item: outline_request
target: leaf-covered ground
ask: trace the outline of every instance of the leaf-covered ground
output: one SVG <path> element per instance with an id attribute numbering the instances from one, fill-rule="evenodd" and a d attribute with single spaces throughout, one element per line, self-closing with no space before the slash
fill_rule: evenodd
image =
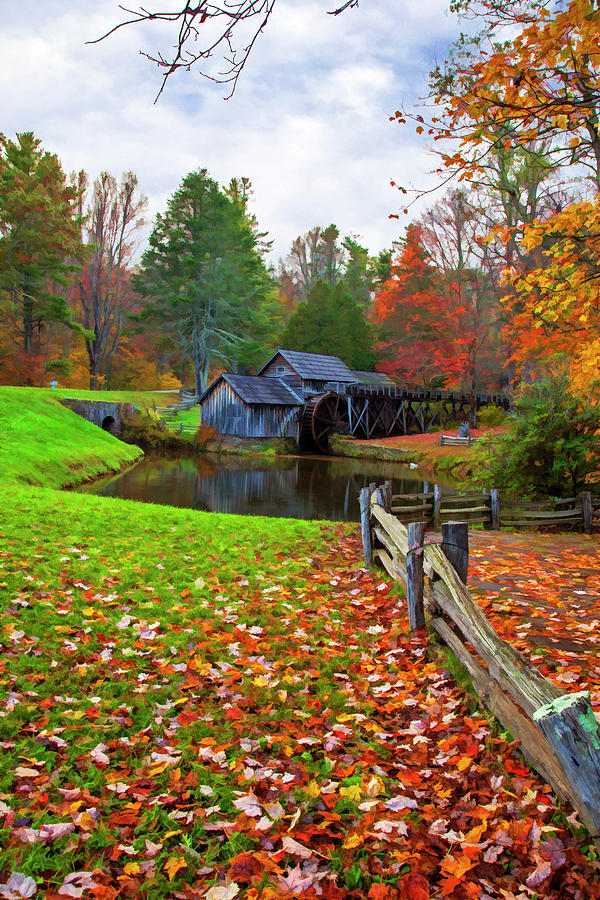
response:
<path id="1" fill-rule="evenodd" d="M 521 534 L 472 532 L 470 536 L 471 553 L 470 570 L 470 586 L 497 631 L 536 663 L 542 672 L 565 691 L 590 690 L 593 707 L 600 713 L 600 546 L 598 538 L 575 534 Z"/>
<path id="2" fill-rule="evenodd" d="M 385 579 L 362 568 L 356 527 L 232 517 L 5 486 L 0 522 L 1 669 L 0 734 L 1 897 L 16 897 L 279 898 L 471 898 L 600 897 L 600 874 L 588 839 L 569 810 L 559 811 L 551 792 L 527 769 L 509 736 L 496 733 L 469 694 L 456 685 L 442 654 L 426 638 L 408 639 L 402 596 Z M 494 575 L 482 556 L 477 577 Z"/>

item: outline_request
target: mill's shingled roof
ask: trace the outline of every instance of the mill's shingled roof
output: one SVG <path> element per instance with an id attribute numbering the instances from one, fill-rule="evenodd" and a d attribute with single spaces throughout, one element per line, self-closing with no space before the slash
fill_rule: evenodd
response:
<path id="1" fill-rule="evenodd" d="M 210 386 L 200 399 L 200 403 L 216 385 L 223 379 L 246 404 L 258 404 L 300 406 L 302 402 L 298 396 L 278 378 L 260 378 L 256 376 L 248 376 L 233 374 L 223 374 Z"/>
<path id="2" fill-rule="evenodd" d="M 375 372 L 370 372 L 359 370 L 353 370 L 353 374 L 358 382 L 362 384 L 366 384 L 376 386 L 395 386 L 395 384 L 385 373 Z"/>
<path id="3" fill-rule="evenodd" d="M 258 372 L 259 376 L 278 354 L 282 356 L 301 378 L 308 380 L 337 381 L 350 383 L 356 381 L 356 376 L 338 357 L 312 353 L 279 349 L 272 356 Z"/>

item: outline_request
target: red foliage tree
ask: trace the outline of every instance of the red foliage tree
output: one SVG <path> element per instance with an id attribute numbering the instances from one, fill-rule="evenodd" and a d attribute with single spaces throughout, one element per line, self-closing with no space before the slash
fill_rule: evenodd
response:
<path id="1" fill-rule="evenodd" d="M 494 329 L 494 312 L 485 299 L 486 288 L 483 270 L 465 265 L 453 265 L 449 247 L 443 255 L 446 262 L 438 267 L 432 263 L 440 246 L 433 246 L 440 233 L 434 229 L 435 219 L 431 217 L 424 225 L 416 224 L 409 226 L 401 252 L 393 267 L 391 278 L 386 281 L 374 300 L 373 315 L 385 335 L 379 346 L 382 359 L 379 368 L 409 384 L 425 387 L 455 387 L 471 395 L 490 382 L 489 358 Z"/>

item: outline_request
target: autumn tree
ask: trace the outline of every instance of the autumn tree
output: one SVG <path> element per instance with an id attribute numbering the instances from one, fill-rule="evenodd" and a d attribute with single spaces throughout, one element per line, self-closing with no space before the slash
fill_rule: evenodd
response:
<path id="1" fill-rule="evenodd" d="M 381 251 L 378 257 L 371 257 L 367 249 L 359 241 L 359 236 L 347 236 L 341 239 L 339 229 L 334 223 L 324 228 L 316 226 L 294 240 L 286 260 L 280 260 L 278 281 L 280 286 L 280 293 L 291 314 L 301 301 L 306 301 L 311 290 L 319 280 L 332 285 L 343 283 L 356 303 L 366 309 L 370 304 L 374 287 L 389 276 L 392 251 Z"/>
<path id="2" fill-rule="evenodd" d="M 89 363 L 90 389 L 97 390 L 108 374 L 111 360 L 119 344 L 124 317 L 132 290 L 129 270 L 136 247 L 135 235 L 144 224 L 143 214 L 147 203 L 146 197 L 138 192 L 138 180 L 133 172 L 124 172 L 120 184 L 109 172 L 102 172 L 94 183 L 85 221 L 85 234 L 91 255 L 78 278 L 76 291 L 83 314 L 83 323 L 87 333 L 85 340 Z"/>
<path id="3" fill-rule="evenodd" d="M 239 203 L 230 199 L 203 169 L 188 174 L 168 203 L 166 212 L 157 216 L 135 285 L 146 301 L 145 320 L 156 324 L 194 365 L 196 391 L 198 395 L 206 389 L 211 365 L 217 362 L 236 368 L 244 367 L 262 351 L 272 328 L 269 306 L 275 301 L 272 283 L 257 245 L 257 238 Z"/>
<path id="4" fill-rule="evenodd" d="M 444 303 L 441 292 L 441 279 L 424 245 L 422 227 L 414 224 L 408 227 L 398 255 L 392 264 L 392 275 L 381 287 L 375 297 L 371 313 L 373 321 L 380 329 L 382 336 L 378 349 L 381 359 L 378 368 L 411 384 L 430 386 L 440 382 L 440 356 L 447 352 L 446 334 L 441 333 L 438 326 Z"/>
<path id="5" fill-rule="evenodd" d="M 294 240 L 289 253 L 285 260 L 280 260 L 280 282 L 291 285 L 298 298 L 303 300 L 307 299 L 309 293 L 318 281 L 324 281 L 331 285 L 335 284 L 341 279 L 344 269 L 344 247 L 339 243 L 340 231 L 334 223 L 324 228 L 316 226 Z"/>
<path id="6" fill-rule="evenodd" d="M 600 351 L 597 295 L 600 272 L 597 237 L 600 224 L 600 117 L 600 56 L 598 52 L 598 12 L 593 2 L 572 0 L 553 9 L 539 2 L 497 4 L 495 0 L 467 1 L 456 6 L 465 13 L 482 19 L 484 27 L 480 35 L 456 46 L 449 66 L 434 77 L 434 115 L 418 117 L 417 131 L 428 130 L 440 148 L 443 173 L 480 183 L 494 157 L 524 153 L 537 154 L 538 163 L 564 182 L 564 170 L 587 173 L 590 195 L 572 198 L 567 205 L 542 210 L 541 215 L 527 216 L 513 203 L 517 218 L 500 223 L 496 232 L 514 252 L 507 252 L 506 299 L 513 307 L 521 338 L 515 342 L 517 361 L 525 365 L 531 357 L 564 352 L 576 363 L 582 349 L 588 351 L 592 343 Z"/>
<path id="7" fill-rule="evenodd" d="M 68 183 L 57 156 L 42 149 L 41 141 L 29 132 L 17 135 L 15 142 L 0 135 L 0 293 L 4 298 L 5 309 L 16 311 L 20 319 L 22 348 L 27 359 L 33 357 L 39 345 L 45 324 L 49 321 L 62 322 L 67 328 L 78 328 L 72 317 L 63 289 L 77 270 L 84 253 L 81 237 L 81 224 L 78 214 L 78 189 Z"/>
<path id="8" fill-rule="evenodd" d="M 454 377 L 462 389 L 471 396 L 474 416 L 474 394 L 484 386 L 498 388 L 505 359 L 501 330 L 502 325 L 498 259 L 491 244 L 486 238 L 486 218 L 477 194 L 455 189 L 428 210 L 420 220 L 422 239 L 429 256 L 439 275 L 439 289 L 444 301 L 444 314 L 436 325 L 445 344 L 446 358 L 442 362 L 449 377 Z"/>

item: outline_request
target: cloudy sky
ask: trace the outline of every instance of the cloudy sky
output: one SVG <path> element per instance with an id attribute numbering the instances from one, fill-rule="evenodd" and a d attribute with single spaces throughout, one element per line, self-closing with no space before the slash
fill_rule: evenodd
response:
<path id="1" fill-rule="evenodd" d="M 201 167 L 223 185 L 233 176 L 249 176 L 255 189 L 254 211 L 274 241 L 273 262 L 286 253 L 293 238 L 313 226 L 336 222 L 343 234 L 358 234 L 373 253 L 391 244 L 406 224 L 387 217 L 401 207 L 401 198 L 388 182 L 425 186 L 434 161 L 412 128 L 390 124 L 388 116 L 403 104 L 409 106 L 425 91 L 426 76 L 434 61 L 442 61 L 460 26 L 446 11 L 447 0 L 400 3 L 396 0 L 360 0 L 360 6 L 336 17 L 326 15 L 336 0 L 278 0 L 270 23 L 258 41 L 232 99 L 224 101 L 225 88 L 211 84 L 194 71 L 176 73 L 155 105 L 161 72 L 140 54 L 140 50 L 169 52 L 175 36 L 168 26 L 137 25 L 122 29 L 101 44 L 86 45 L 124 18 L 115 0 L 0 0 L 0 88 L 4 104 L 0 130 L 10 137 L 32 129 L 48 150 L 58 154 L 66 171 L 84 169 L 94 178 L 103 168 L 117 175 L 133 169 L 150 201 L 150 216 L 161 210 L 186 173 Z M 177 6 L 173 0 L 146 0 L 145 7 L 155 10 Z"/>

